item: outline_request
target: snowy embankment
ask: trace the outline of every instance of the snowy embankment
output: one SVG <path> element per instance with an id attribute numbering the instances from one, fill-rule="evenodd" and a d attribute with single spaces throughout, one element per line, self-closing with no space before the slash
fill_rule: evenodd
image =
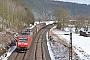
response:
<path id="1" fill-rule="evenodd" d="M 16 48 L 16 46 L 13 46 L 9 48 L 7 52 L 3 54 L 0 58 L 0 60 L 7 60 L 8 58 L 11 54 Z"/>
<path id="2" fill-rule="evenodd" d="M 78 34 L 72 33 L 72 40 L 73 48 L 77 54 L 80 58 L 80 60 L 90 60 L 90 51 L 88 50 L 90 50 L 89 46 L 90 48 L 90 37 L 85 37 L 81 36 Z M 65 35 L 63 34 L 69 33 L 71 32 L 66 32 L 55 29 L 54 28 L 53 33 L 54 33 L 59 37 L 63 39 L 68 43 L 70 42 L 70 36 L 69 35 Z"/>
<path id="3" fill-rule="evenodd" d="M 55 60 L 54 54 L 53 53 L 51 49 L 50 42 L 48 38 L 48 32 L 46 36 L 47 38 L 47 43 L 48 49 L 51 59 L 51 60 Z"/>
<path id="4" fill-rule="evenodd" d="M 53 28 L 57 27 L 56 26 L 51 29 L 50 30 L 49 35 L 53 37 L 53 39 L 51 41 L 49 37 L 49 40 L 47 37 L 47 43 L 49 52 L 52 60 L 68 60 L 69 58 L 69 50 L 67 46 L 65 45 L 68 43 L 64 44 L 66 42 L 62 41 L 56 37 L 51 34 L 51 30 L 53 30 Z M 75 54 L 73 57 L 75 58 Z M 48 35 L 48 34 L 47 33 L 47 35 Z"/>

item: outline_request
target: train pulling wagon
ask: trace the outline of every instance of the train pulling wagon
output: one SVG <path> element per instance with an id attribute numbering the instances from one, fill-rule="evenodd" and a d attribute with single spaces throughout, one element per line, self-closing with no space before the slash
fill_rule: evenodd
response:
<path id="1" fill-rule="evenodd" d="M 17 37 L 16 42 L 16 46 L 18 50 L 28 50 L 31 44 L 33 36 L 33 32 L 29 29 L 27 29 L 27 30 L 23 32 L 19 35 Z"/>

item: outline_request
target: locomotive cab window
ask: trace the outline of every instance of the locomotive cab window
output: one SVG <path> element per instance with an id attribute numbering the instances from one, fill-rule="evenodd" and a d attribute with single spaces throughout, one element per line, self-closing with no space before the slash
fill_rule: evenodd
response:
<path id="1" fill-rule="evenodd" d="M 19 38 L 20 41 L 28 41 L 28 38 Z"/>

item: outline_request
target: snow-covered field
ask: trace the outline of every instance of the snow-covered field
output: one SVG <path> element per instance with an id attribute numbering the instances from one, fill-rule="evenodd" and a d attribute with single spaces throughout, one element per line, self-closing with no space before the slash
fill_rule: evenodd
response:
<path id="1" fill-rule="evenodd" d="M 76 52 L 78 57 L 79 57 L 78 60 L 90 60 L 90 50 L 89 52 L 90 48 L 89 49 L 90 45 L 90 37 L 85 37 L 81 36 L 78 34 L 72 33 L 72 38 L 73 48 L 75 52 Z M 52 30 L 54 34 L 55 34 L 60 38 L 68 43 L 70 42 L 70 36 L 68 35 L 63 35 L 65 34 L 69 33 L 68 34 L 71 32 L 66 32 L 58 30 L 59 29 L 55 29 L 53 30 Z M 60 58 L 60 54 L 58 53 L 56 53 L 53 51 L 54 56 L 55 54 L 59 55 Z M 56 46 L 51 46 L 51 47 L 55 47 L 56 49 Z M 62 60 L 64 59 L 59 59 Z M 64 50 L 66 50 L 65 48 Z M 59 42 L 59 44 L 60 44 L 60 43 Z M 57 43 L 57 45 L 58 45 L 58 44 Z M 52 49 L 53 49 L 54 48 L 52 48 Z M 60 50 L 59 49 L 59 51 L 60 51 Z M 63 52 L 64 52 L 64 51 L 63 50 Z M 67 58 L 67 60 L 68 60 L 68 59 Z"/>

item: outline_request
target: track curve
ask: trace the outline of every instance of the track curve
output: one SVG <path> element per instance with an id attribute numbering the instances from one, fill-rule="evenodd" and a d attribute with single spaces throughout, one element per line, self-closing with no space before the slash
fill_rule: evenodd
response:
<path id="1" fill-rule="evenodd" d="M 38 32 L 37 33 L 35 36 L 34 40 L 33 40 L 31 45 L 28 51 L 27 52 L 19 53 L 21 52 L 16 52 L 16 50 L 14 51 L 8 59 L 9 60 L 51 60 L 51 58 L 50 58 L 48 49 L 47 45 L 46 34 L 50 29 L 51 28 L 55 25 L 52 24 L 47 26 L 46 26 L 43 28 Z"/>

